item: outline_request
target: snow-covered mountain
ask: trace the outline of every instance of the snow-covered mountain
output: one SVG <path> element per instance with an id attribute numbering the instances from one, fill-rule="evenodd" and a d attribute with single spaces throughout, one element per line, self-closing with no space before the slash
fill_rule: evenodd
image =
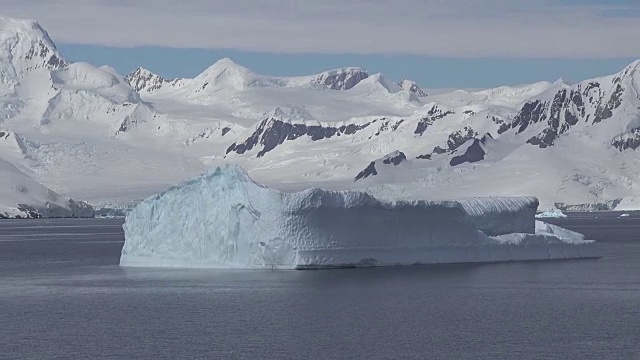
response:
<path id="1" fill-rule="evenodd" d="M 541 209 L 556 204 L 617 204 L 622 199 L 640 198 L 640 162 L 635 151 L 640 145 L 640 62 L 635 62 L 616 74 L 569 85 L 562 80 L 473 91 L 426 92 L 409 79 L 396 83 L 382 74 L 371 74 L 360 68 L 342 68 L 308 76 L 278 77 L 257 74 L 227 58 L 218 61 L 193 78 L 166 79 L 142 67 L 123 77 L 109 67 L 67 62 L 43 29 L 36 22 L 0 18 L 0 127 L 8 136 L 0 142 L 1 156 L 55 191 L 99 203 L 127 203 L 153 193 L 173 183 L 192 177 L 221 162 L 238 162 L 258 180 L 279 189 L 296 190 L 315 185 L 334 189 L 364 188 L 384 199 L 412 198 L 435 199 L 487 196 L 534 195 L 541 199 Z"/>
<path id="2" fill-rule="evenodd" d="M 14 19 L 0 16 L 0 83 L 6 87 L 10 88 L 18 83 L 19 79 L 23 77 L 29 72 L 40 69 L 56 70 L 64 67 L 68 64 L 59 53 L 46 31 L 33 21 Z"/>
<path id="3" fill-rule="evenodd" d="M 427 93 L 422 89 L 420 87 L 416 82 L 406 79 L 402 80 L 398 85 L 405 90 L 415 93 L 417 96 L 422 97 L 426 97 Z"/>
<path id="4" fill-rule="evenodd" d="M 103 128 L 105 132 L 112 136 L 120 132 L 126 131 L 139 122 L 150 121 L 153 117 L 153 111 L 148 105 L 141 101 L 138 93 L 132 89 L 126 81 L 112 69 L 106 66 L 98 68 L 86 63 L 70 63 L 65 60 L 47 34 L 38 23 L 28 20 L 19 20 L 3 17 L 0 20 L 0 107 L 1 113 L 0 120 L 13 120 L 27 123 L 32 127 L 66 127 L 85 126 L 89 123 L 92 128 Z"/>
<path id="5" fill-rule="evenodd" d="M 85 203 L 75 201 L 60 195 L 44 186 L 35 180 L 25 174 L 10 163 L 0 157 L 0 218 L 12 218 L 16 217 L 23 218 L 56 217 L 93 217 L 94 211 L 92 207 Z M 4 136 L 3 132 L 0 132 L 0 136 Z"/>
<path id="6" fill-rule="evenodd" d="M 188 98 L 198 93 L 206 93 L 232 89 L 240 91 L 246 88 L 255 87 L 323 87 L 334 90 L 347 90 L 352 88 L 369 76 L 366 70 L 359 68 L 344 68 L 327 71 L 316 75 L 293 77 L 276 77 L 257 75 L 250 70 L 235 63 L 230 58 L 224 58 L 216 62 L 196 77 L 192 79 L 174 79 L 168 80 L 141 67 L 136 69 L 125 77 L 132 88 L 141 93 L 171 92 L 184 93 Z"/>

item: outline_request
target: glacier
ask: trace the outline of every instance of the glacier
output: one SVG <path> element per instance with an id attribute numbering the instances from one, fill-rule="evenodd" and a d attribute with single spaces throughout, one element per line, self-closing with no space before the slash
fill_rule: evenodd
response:
<path id="1" fill-rule="evenodd" d="M 534 197 L 473 199 L 456 201 L 381 201 L 366 192 L 350 190 L 334 191 L 315 188 L 293 193 L 285 193 L 257 183 L 238 165 L 226 164 L 144 200 L 128 213 L 124 224 L 125 242 L 121 253 L 120 266 L 129 267 L 234 268 L 239 269 L 301 269 L 508 261 L 598 257 L 594 242 L 587 240 L 581 235 L 555 226 L 537 222 L 534 217 L 539 201 Z"/>

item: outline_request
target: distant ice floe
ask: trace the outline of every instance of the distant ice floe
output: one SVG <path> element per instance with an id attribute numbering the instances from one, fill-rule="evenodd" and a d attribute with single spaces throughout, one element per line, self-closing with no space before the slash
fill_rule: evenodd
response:
<path id="1" fill-rule="evenodd" d="M 535 216 L 535 217 L 540 219 L 543 218 L 566 218 L 567 216 L 561 210 L 557 209 L 549 209 Z"/>
<path id="2" fill-rule="evenodd" d="M 119 265 L 127 267 L 237 268 L 242 269 L 295 269 L 380 266 L 577 258 L 597 257 L 594 241 L 585 240 L 582 235 L 556 226 L 534 221 L 538 200 L 532 197 L 510 198 L 481 198 L 459 201 L 404 201 L 382 202 L 366 192 L 311 189 L 296 193 L 284 193 L 255 183 L 241 167 L 226 165 L 145 200 L 127 214 L 124 226 L 125 240 Z"/>

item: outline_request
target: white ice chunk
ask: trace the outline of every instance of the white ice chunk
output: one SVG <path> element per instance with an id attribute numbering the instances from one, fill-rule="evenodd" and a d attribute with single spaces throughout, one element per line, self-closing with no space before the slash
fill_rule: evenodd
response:
<path id="1" fill-rule="evenodd" d="M 585 240 L 584 235 L 552 224 L 548 224 L 541 221 L 535 221 L 535 233 L 541 235 L 545 235 L 554 236 L 564 240 L 571 241 L 581 241 Z"/>
<path id="2" fill-rule="evenodd" d="M 257 269 L 262 268 L 296 269 L 307 268 L 402 265 L 594 257 L 593 242 L 575 240 L 567 241 L 555 235 L 555 228 L 544 234 L 536 234 L 533 215 L 537 206 L 536 198 L 493 198 L 462 201 L 413 201 L 383 202 L 364 192 L 311 189 L 297 193 L 285 193 L 256 184 L 239 166 L 226 165 L 145 200 L 128 213 L 124 227 L 125 241 L 120 260 L 121 266 L 239 268 Z M 515 233 L 504 233 L 510 227 Z M 491 237 L 482 231 L 500 236 Z"/>
<path id="3" fill-rule="evenodd" d="M 535 216 L 537 218 L 566 218 L 567 216 L 560 210 L 556 208 L 552 208 L 554 209 L 549 209 Z"/>

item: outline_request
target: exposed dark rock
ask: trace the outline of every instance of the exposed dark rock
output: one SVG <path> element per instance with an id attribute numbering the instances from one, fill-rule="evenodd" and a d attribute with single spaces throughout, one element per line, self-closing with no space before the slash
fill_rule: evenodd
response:
<path id="1" fill-rule="evenodd" d="M 621 106 L 624 89 L 621 84 L 623 75 L 614 79 L 615 88 L 608 98 L 599 83 L 594 81 L 588 83 L 582 90 L 582 85 L 578 85 L 571 89 L 564 89 L 558 90 L 551 101 L 535 100 L 525 103 L 509 126 L 501 125 L 497 134 L 501 134 L 511 129 L 516 129 L 516 133 L 521 133 L 534 124 L 542 123 L 546 125 L 538 134 L 528 139 L 527 143 L 543 148 L 553 146 L 558 137 L 568 131 L 581 121 L 589 122 L 591 114 L 587 114 L 587 107 L 594 109 L 593 124 L 598 123 L 613 116 L 613 111 Z"/>
<path id="2" fill-rule="evenodd" d="M 612 142 L 612 146 L 620 151 L 629 150 L 627 149 L 636 150 L 640 145 L 640 128 L 635 128 L 629 132 L 620 136 L 616 137 Z"/>
<path id="3" fill-rule="evenodd" d="M 404 120 L 402 119 L 392 123 L 392 120 L 384 118 L 378 119 L 362 124 L 350 124 L 337 127 L 332 126 L 308 125 L 302 123 L 294 124 L 277 119 L 271 117 L 262 121 L 253 133 L 244 142 L 231 144 L 227 149 L 226 154 L 233 152 L 239 154 L 243 154 L 248 151 L 259 145 L 264 147 L 258 152 L 257 157 L 261 157 L 286 141 L 294 140 L 305 135 L 313 141 L 317 141 L 343 135 L 352 135 L 374 124 L 379 123 L 381 124 L 376 136 L 387 130 L 395 131 Z"/>
<path id="4" fill-rule="evenodd" d="M 478 133 L 470 127 L 466 126 L 464 128 L 458 131 L 451 134 L 450 135 L 447 141 L 448 151 L 452 151 L 456 149 L 467 141 L 479 135 Z"/>
<path id="5" fill-rule="evenodd" d="M 231 129 L 230 127 L 224 127 L 221 131 L 221 135 L 223 136 L 227 134 Z"/>
<path id="6" fill-rule="evenodd" d="M 502 123 L 504 124 L 501 124 L 497 131 L 498 134 L 501 134 L 507 131 L 511 127 L 506 123 Z"/>
<path id="7" fill-rule="evenodd" d="M 598 123 L 613 116 L 613 111 L 617 108 L 623 103 L 621 98 L 624 92 L 624 90 L 619 83 L 606 104 L 600 104 L 596 110 L 594 119 L 593 124 Z"/>
<path id="8" fill-rule="evenodd" d="M 128 115 L 123 121 L 120 126 L 117 132 L 119 133 L 126 132 L 131 128 L 131 127 L 136 125 L 137 121 L 133 121 Z"/>
<path id="9" fill-rule="evenodd" d="M 391 128 L 391 131 L 396 131 L 400 125 L 404 122 L 404 118 L 399 120 L 394 123 L 392 123 L 392 121 L 385 118 L 380 119 L 382 122 L 378 130 L 374 135 L 374 136 L 378 136 L 382 133 L 387 131 Z"/>
<path id="10" fill-rule="evenodd" d="M 569 91 L 564 89 L 557 92 L 551 104 L 548 115 L 547 126 L 541 133 L 529 139 L 526 143 L 543 148 L 554 145 L 555 140 L 562 134 L 567 132 L 570 128 L 578 123 L 581 117 L 585 116 L 585 108 L 580 92 L 575 90 Z"/>
<path id="11" fill-rule="evenodd" d="M 447 152 L 448 151 L 444 149 L 439 146 L 435 146 L 432 152 L 432 154 L 443 154 Z"/>
<path id="12" fill-rule="evenodd" d="M 430 126 L 437 120 L 441 119 L 448 115 L 454 114 L 454 111 L 443 111 L 435 104 L 428 112 L 426 117 L 423 118 L 418 121 L 418 124 L 414 132 L 414 134 L 422 135 L 427 129 Z"/>
<path id="13" fill-rule="evenodd" d="M 539 122 L 543 121 L 547 118 L 546 111 L 546 103 L 539 100 L 534 100 L 536 101 L 526 103 L 520 111 L 516 116 L 512 124 L 512 128 L 518 127 L 517 133 L 522 133 L 530 124 Z"/>
<path id="14" fill-rule="evenodd" d="M 461 155 L 453 157 L 450 161 L 450 166 L 456 166 L 463 163 L 467 162 L 472 163 L 477 162 L 483 160 L 486 154 L 484 150 L 481 145 L 486 144 L 487 140 L 492 138 L 490 134 L 487 134 L 480 139 L 474 139 L 472 144 L 467 148 L 465 152 Z"/>
<path id="15" fill-rule="evenodd" d="M 422 135 L 427 129 L 427 128 L 433 124 L 434 120 L 429 117 L 424 117 L 426 118 L 421 118 L 418 122 L 417 126 L 414 132 L 415 134 Z"/>
<path id="16" fill-rule="evenodd" d="M 417 155 L 416 159 L 421 159 L 430 160 L 432 155 L 430 154 L 423 154 L 418 156 Z"/>
<path id="17" fill-rule="evenodd" d="M 383 163 L 388 165 L 392 164 L 396 166 L 398 165 L 405 160 L 406 160 L 406 156 L 403 152 L 397 151 L 383 157 Z"/>
<path id="18" fill-rule="evenodd" d="M 372 161 L 366 168 L 359 173 L 356 176 L 354 181 L 358 181 L 358 180 L 366 178 L 370 176 L 374 176 L 378 174 L 375 165 L 375 161 Z"/>
<path id="19" fill-rule="evenodd" d="M 535 136 L 530 138 L 527 141 L 528 144 L 540 147 L 541 148 L 546 148 L 548 145 L 539 138 L 540 137 Z"/>
<path id="20" fill-rule="evenodd" d="M 370 176 L 375 176 L 378 174 L 376 166 L 380 164 L 380 160 L 383 166 L 396 166 L 400 164 L 407 159 L 405 154 L 403 152 L 396 150 L 375 161 L 372 161 L 366 168 L 356 175 L 354 181 L 357 181 L 361 179 L 366 178 Z"/>
<path id="21" fill-rule="evenodd" d="M 125 76 L 125 79 L 134 90 L 138 92 L 146 91 L 147 92 L 151 92 L 155 91 L 159 89 L 165 84 L 174 84 L 180 79 L 172 79 L 168 80 L 145 69 L 139 67 L 129 74 Z"/>
<path id="22" fill-rule="evenodd" d="M 63 67 L 67 65 L 65 61 L 54 54 L 54 55 L 51 56 L 47 62 L 48 67 L 52 69 L 58 69 Z"/>
<path id="23" fill-rule="evenodd" d="M 55 70 L 63 68 L 68 65 L 66 61 L 56 55 L 55 51 L 48 46 L 41 38 L 37 43 L 34 43 L 24 56 L 26 60 L 32 60 L 38 58 L 44 60 L 44 62 L 39 64 L 32 68 L 33 69 L 39 68 L 43 67 L 51 70 Z"/>

